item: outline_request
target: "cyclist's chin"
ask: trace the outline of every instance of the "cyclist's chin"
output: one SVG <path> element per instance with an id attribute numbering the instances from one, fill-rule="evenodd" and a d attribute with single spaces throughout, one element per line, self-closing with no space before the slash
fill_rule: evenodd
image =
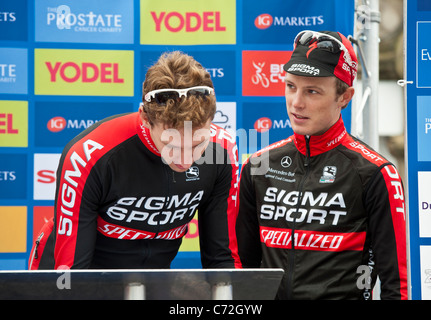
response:
<path id="1" fill-rule="evenodd" d="M 184 172 L 188 170 L 191 166 L 193 164 L 178 164 L 173 163 L 169 164 L 169 166 L 173 171 L 178 172 Z"/>

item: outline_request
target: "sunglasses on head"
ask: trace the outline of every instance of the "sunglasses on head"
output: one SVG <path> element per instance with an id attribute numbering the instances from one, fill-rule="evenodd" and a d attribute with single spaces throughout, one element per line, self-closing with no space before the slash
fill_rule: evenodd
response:
<path id="1" fill-rule="evenodd" d="M 298 45 L 307 46 L 311 44 L 316 43 L 316 48 L 328 51 L 332 53 L 337 53 L 343 51 L 346 58 L 346 62 L 352 67 L 352 60 L 350 54 L 347 49 L 342 43 L 342 42 L 337 39 L 331 35 L 313 31 L 306 30 L 306 31 L 301 32 L 295 37 L 294 44 L 294 48 Z"/>
<path id="2" fill-rule="evenodd" d="M 199 97 L 204 97 L 214 93 L 214 89 L 210 87 L 206 86 L 197 86 L 183 89 L 159 89 L 148 92 L 144 97 L 144 101 L 151 102 L 153 98 L 159 105 L 166 105 L 167 101 L 171 99 L 176 100 L 180 99 L 182 96 L 186 97 L 189 95 L 193 95 Z"/>

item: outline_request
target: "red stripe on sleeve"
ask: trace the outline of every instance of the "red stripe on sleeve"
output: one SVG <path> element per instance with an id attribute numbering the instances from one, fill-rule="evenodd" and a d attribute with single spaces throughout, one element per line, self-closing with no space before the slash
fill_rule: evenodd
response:
<path id="1" fill-rule="evenodd" d="M 403 185 L 402 184 L 401 179 L 395 167 L 390 165 L 384 167 L 382 171 L 388 190 L 389 197 L 394 231 L 395 235 L 398 265 L 400 284 L 400 292 L 402 300 L 408 300 L 407 272 L 406 231 L 406 221 L 405 223 L 406 216 Z"/>

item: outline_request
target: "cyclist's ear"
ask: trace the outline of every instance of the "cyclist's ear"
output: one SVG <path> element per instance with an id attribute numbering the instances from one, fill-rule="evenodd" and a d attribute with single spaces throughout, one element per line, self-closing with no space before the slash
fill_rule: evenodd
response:
<path id="1" fill-rule="evenodd" d="M 142 122 L 143 126 L 145 126 L 147 128 L 151 128 L 151 122 L 149 120 L 147 113 L 143 110 L 143 106 L 141 105 L 139 108 L 139 112 Z"/>

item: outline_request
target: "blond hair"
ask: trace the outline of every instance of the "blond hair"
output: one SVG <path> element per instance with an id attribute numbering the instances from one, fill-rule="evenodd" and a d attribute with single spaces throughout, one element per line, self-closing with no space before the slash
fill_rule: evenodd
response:
<path id="1" fill-rule="evenodd" d="M 213 88 L 213 84 L 210 75 L 203 66 L 192 57 L 179 51 L 175 51 L 168 53 L 163 53 L 156 63 L 148 69 L 145 80 L 143 84 L 143 97 L 149 92 L 153 90 L 170 88 L 181 89 L 197 86 L 208 86 Z M 177 129 L 182 127 L 185 121 L 192 121 L 193 127 L 202 127 L 209 119 L 213 120 L 216 110 L 216 100 L 214 95 L 199 97 L 190 95 L 186 98 L 182 98 L 178 101 L 168 100 L 166 106 L 161 106 L 156 101 L 148 102 L 143 99 L 145 111 L 151 126 L 155 123 L 161 123 L 166 126 Z"/>

